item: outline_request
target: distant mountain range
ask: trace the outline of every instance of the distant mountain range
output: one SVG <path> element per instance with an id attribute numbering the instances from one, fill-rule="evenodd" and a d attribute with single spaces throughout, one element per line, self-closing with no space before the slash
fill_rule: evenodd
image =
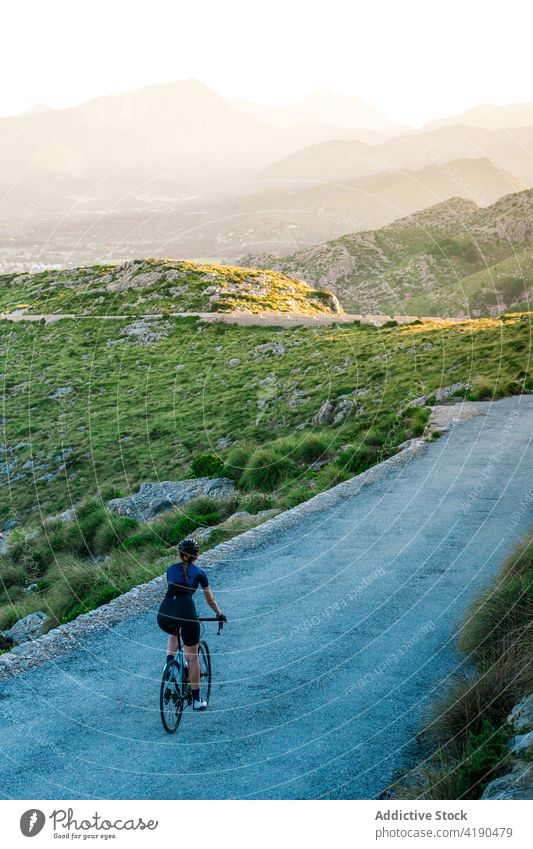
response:
<path id="1" fill-rule="evenodd" d="M 500 129 L 520 127 L 533 125 L 533 103 L 501 105 L 485 104 L 474 107 L 462 113 L 431 121 L 424 125 L 423 129 L 433 129 L 449 125 L 459 125 L 481 127 L 488 129 Z"/>
<path id="2" fill-rule="evenodd" d="M 482 210 L 473 201 L 455 198 L 397 221 L 383 228 L 349 235 L 280 259 L 266 255 L 248 257 L 243 264 L 276 269 L 336 293 L 347 312 L 363 313 L 382 312 L 391 314 L 478 315 L 498 314 L 507 310 L 532 309 L 533 299 L 533 189 L 508 195 Z"/>
<path id="3" fill-rule="evenodd" d="M 54 110 L 39 104 L 21 116 L 0 119 L 0 268 L 6 271 L 53 265 L 66 266 L 110 260 L 120 262 L 142 254 L 233 261 L 245 253 L 287 254 L 349 233 L 381 227 L 404 215 L 455 196 L 473 199 L 478 206 L 488 205 L 507 193 L 533 186 L 533 122 L 520 126 L 530 115 L 531 105 L 481 106 L 418 131 L 393 122 L 359 98 L 319 91 L 281 108 L 227 100 L 196 80 L 186 80 L 96 99 L 68 109 Z"/>
<path id="4" fill-rule="evenodd" d="M 295 152 L 263 169 L 260 178 L 273 185 L 293 188 L 303 182 L 320 182 L 341 181 L 385 171 L 407 168 L 417 169 L 430 164 L 444 165 L 451 160 L 457 159 L 486 157 L 495 161 L 501 167 L 512 173 L 520 182 L 528 187 L 533 186 L 533 125 L 509 130 L 489 130 L 479 127 L 456 125 L 395 137 L 374 146 L 357 140 L 352 141 L 336 139 L 316 144 Z"/>
<path id="5" fill-rule="evenodd" d="M 114 204 L 127 196 L 160 194 L 162 182 L 167 196 L 179 199 L 194 191 L 225 185 L 303 146 L 329 138 L 333 132 L 344 137 L 353 135 L 352 130 L 322 126 L 280 127 L 267 124 L 235 108 L 200 82 L 190 80 L 150 87 L 129 93 L 99 98 L 64 110 L 38 109 L 20 116 L 0 119 L 0 143 L 2 151 L 0 166 L 0 187 L 4 195 L 0 215 L 18 214 L 30 195 L 38 198 L 40 208 L 45 212 L 69 201 L 79 207 L 96 195 L 103 205 Z"/>
<path id="6" fill-rule="evenodd" d="M 351 129 L 353 137 L 369 142 L 377 142 L 389 137 L 413 129 L 389 120 L 376 109 L 359 97 L 342 95 L 329 91 L 316 91 L 285 106 L 270 106 L 236 100 L 231 102 L 234 107 L 262 121 L 280 127 L 321 126 Z M 333 131 L 329 138 L 336 137 Z"/>

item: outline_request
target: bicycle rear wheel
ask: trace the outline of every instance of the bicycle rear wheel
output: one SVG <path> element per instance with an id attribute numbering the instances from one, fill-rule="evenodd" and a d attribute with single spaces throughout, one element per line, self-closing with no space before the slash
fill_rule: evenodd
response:
<path id="1" fill-rule="evenodd" d="M 172 660 L 164 669 L 160 690 L 160 711 L 162 723 L 166 732 L 170 734 L 176 731 L 180 723 L 184 708 L 183 687 L 181 671 L 179 664 Z"/>
<path id="2" fill-rule="evenodd" d="M 211 680 L 212 676 L 210 655 L 208 645 L 203 639 L 199 644 L 199 651 L 198 651 L 200 670 L 200 698 L 204 700 L 208 703 L 209 701 L 211 690 Z"/>

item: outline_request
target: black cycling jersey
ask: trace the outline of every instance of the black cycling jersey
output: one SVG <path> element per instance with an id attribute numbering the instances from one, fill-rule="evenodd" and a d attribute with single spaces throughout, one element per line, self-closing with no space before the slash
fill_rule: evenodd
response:
<path id="1" fill-rule="evenodd" d="M 182 563 L 178 562 L 167 568 L 167 579 L 168 583 L 167 596 L 180 595 L 193 595 L 199 586 L 205 588 L 209 586 L 208 578 L 204 570 L 200 568 L 193 563 L 189 563 L 187 567 L 187 580 L 185 577 Z"/>
<path id="2" fill-rule="evenodd" d="M 187 579 L 185 579 L 182 562 L 178 562 L 170 566 L 167 570 L 167 578 L 168 584 L 167 591 L 158 611 L 157 620 L 159 627 L 168 634 L 176 634 L 180 630 L 184 645 L 189 646 L 196 645 L 200 639 L 200 625 L 194 602 L 193 595 L 199 586 L 206 588 L 209 584 L 207 576 L 203 570 L 190 562 L 187 567 Z"/>

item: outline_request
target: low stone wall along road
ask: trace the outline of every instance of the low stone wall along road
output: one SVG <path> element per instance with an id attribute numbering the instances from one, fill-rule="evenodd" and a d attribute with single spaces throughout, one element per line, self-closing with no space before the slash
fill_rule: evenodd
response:
<path id="1" fill-rule="evenodd" d="M 531 450 L 533 395 L 476 406 L 478 415 L 452 425 L 449 432 L 357 490 L 348 488 L 316 510 L 303 510 L 291 524 L 272 519 L 271 532 L 252 545 L 222 549 L 223 559 L 206 558 L 212 583 L 230 622 L 221 638 L 208 628 L 215 675 L 211 706 L 205 714 L 186 713 L 176 736 L 165 735 L 158 716 L 158 693 L 166 642 L 155 621 L 156 607 L 90 633 L 67 654 L 0 681 L 1 760 L 0 791 L 3 798 L 32 799 L 99 798 L 125 799 L 226 798 L 375 798 L 418 759 L 415 736 L 422 729 L 428 710 L 462 662 L 454 644 L 458 625 L 468 605 L 492 582 L 505 556 L 531 527 Z"/>

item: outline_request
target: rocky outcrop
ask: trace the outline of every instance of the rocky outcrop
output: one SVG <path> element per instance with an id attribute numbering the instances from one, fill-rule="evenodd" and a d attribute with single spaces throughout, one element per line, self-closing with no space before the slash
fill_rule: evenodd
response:
<path id="1" fill-rule="evenodd" d="M 246 528 L 252 528 L 272 518 L 276 515 L 281 512 L 277 507 L 260 511 L 256 514 L 251 514 L 246 511 L 239 511 L 231 515 L 223 522 L 217 525 L 209 527 L 201 527 L 192 532 L 191 536 L 200 543 L 207 543 L 215 530 L 220 529 L 231 529 L 237 522 L 239 526 L 239 532 Z"/>
<path id="2" fill-rule="evenodd" d="M 516 730 L 523 731 L 533 726 L 533 692 L 516 704 L 508 718 Z"/>
<path id="3" fill-rule="evenodd" d="M 533 800 L 533 763 L 531 759 L 533 752 L 533 694 L 530 694 L 515 705 L 508 718 L 508 722 L 512 724 L 516 730 L 522 732 L 513 737 L 509 743 L 510 771 L 490 782 L 485 789 L 481 798 L 485 800 L 507 799 L 524 800 Z"/>
<path id="4" fill-rule="evenodd" d="M 471 384 L 462 382 L 458 382 L 448 386 L 439 388 L 431 393 L 414 399 L 408 406 L 417 407 L 424 406 L 428 398 L 434 397 L 438 403 L 439 402 L 448 399 L 456 393 L 462 390 L 468 390 L 471 388 Z"/>
<path id="5" fill-rule="evenodd" d="M 6 649 L 18 645 L 41 636 L 44 632 L 46 622 L 48 617 L 42 610 L 29 615 L 18 621 L 9 629 L 5 631 L 0 635 Z"/>
<path id="6" fill-rule="evenodd" d="M 107 509 L 116 515 L 129 517 L 141 522 L 146 522 L 161 513 L 184 505 L 196 498 L 205 496 L 215 499 L 225 499 L 235 492 L 234 482 L 227 478 L 214 478 L 202 477 L 193 479 L 173 482 L 169 481 L 142 484 L 138 493 L 128 497 L 113 499 L 107 503 Z"/>
<path id="7" fill-rule="evenodd" d="M 355 415 L 359 415 L 363 412 L 363 408 L 361 404 L 349 398 L 340 398 L 333 400 L 329 399 L 324 402 L 312 420 L 312 424 L 319 425 L 337 425 L 343 422 L 349 414 L 353 411 Z"/>
<path id="8" fill-rule="evenodd" d="M 522 761 L 515 764 L 510 772 L 490 782 L 487 786 L 482 796 L 482 800 L 507 800 L 514 799 L 516 800 L 533 799 L 533 765 Z"/>

